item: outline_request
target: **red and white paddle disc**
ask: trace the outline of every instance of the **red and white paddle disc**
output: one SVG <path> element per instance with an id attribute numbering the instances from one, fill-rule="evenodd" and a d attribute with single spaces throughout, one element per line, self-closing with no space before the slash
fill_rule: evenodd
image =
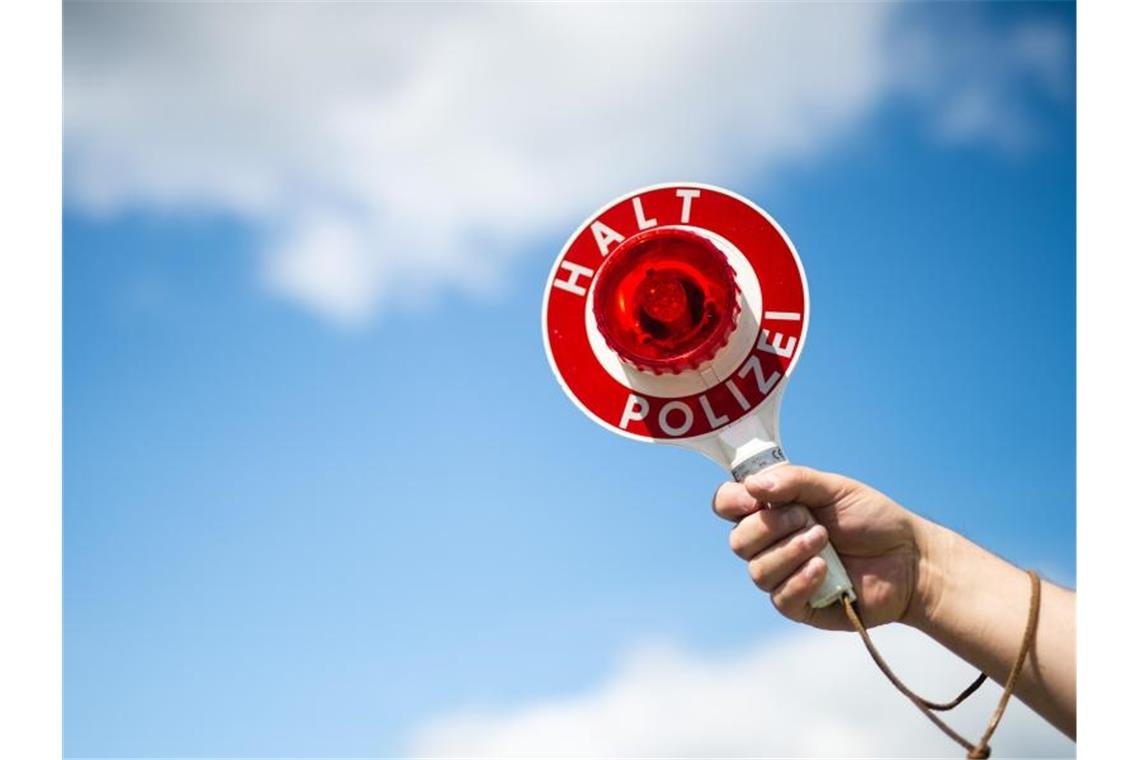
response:
<path id="1" fill-rule="evenodd" d="M 553 370 L 571 399 L 595 421 L 622 435 L 641 440 L 690 441 L 718 433 L 765 404 L 777 403 L 785 380 L 797 362 L 808 326 L 809 302 L 804 270 L 792 243 L 771 217 L 744 197 L 714 186 L 686 183 L 647 187 L 615 200 L 587 219 L 568 241 L 554 264 L 545 292 L 543 324 L 545 347 Z"/>

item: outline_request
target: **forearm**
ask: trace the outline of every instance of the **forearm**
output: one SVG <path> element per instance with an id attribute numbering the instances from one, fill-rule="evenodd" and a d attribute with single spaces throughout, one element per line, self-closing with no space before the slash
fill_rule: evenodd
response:
<path id="1" fill-rule="evenodd" d="M 914 600 L 904 621 L 923 631 L 1000 683 L 1005 682 L 1020 650 L 1030 604 L 1030 580 L 1025 572 L 947 529 L 923 520 L 919 530 L 921 558 Z M 1036 635 L 1015 690 L 1016 696 L 1068 736 L 1076 738 L 1075 641 L 1075 594 L 1042 580 L 1040 614 Z"/>

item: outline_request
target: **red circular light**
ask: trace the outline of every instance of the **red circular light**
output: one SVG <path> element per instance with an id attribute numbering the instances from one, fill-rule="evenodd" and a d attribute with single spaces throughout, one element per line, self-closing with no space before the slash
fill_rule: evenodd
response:
<path id="1" fill-rule="evenodd" d="M 726 256 L 707 238 L 683 227 L 649 229 L 627 239 L 605 258 L 595 277 L 593 308 L 597 326 L 609 346 L 625 361 L 639 368 L 659 374 L 694 369 L 714 357 L 727 343 L 740 312 L 737 283 Z"/>

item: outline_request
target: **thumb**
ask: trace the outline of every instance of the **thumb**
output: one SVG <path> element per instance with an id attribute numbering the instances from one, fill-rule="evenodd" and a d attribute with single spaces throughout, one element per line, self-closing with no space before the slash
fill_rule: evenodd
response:
<path id="1" fill-rule="evenodd" d="M 795 465 L 782 465 L 748 477 L 742 482 L 749 494 L 758 500 L 776 504 L 799 503 L 812 509 L 833 504 L 843 497 L 850 489 L 852 482 L 842 476 Z"/>

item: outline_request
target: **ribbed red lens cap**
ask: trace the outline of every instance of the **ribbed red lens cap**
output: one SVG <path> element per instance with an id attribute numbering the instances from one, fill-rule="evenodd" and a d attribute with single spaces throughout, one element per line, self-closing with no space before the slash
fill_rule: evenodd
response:
<path id="1" fill-rule="evenodd" d="M 595 276 L 593 308 L 597 326 L 610 348 L 630 365 L 658 374 L 676 374 L 708 362 L 726 345 L 740 313 L 739 291 L 728 259 L 707 236 L 683 227 L 655 227 L 627 238 L 607 256 Z"/>

